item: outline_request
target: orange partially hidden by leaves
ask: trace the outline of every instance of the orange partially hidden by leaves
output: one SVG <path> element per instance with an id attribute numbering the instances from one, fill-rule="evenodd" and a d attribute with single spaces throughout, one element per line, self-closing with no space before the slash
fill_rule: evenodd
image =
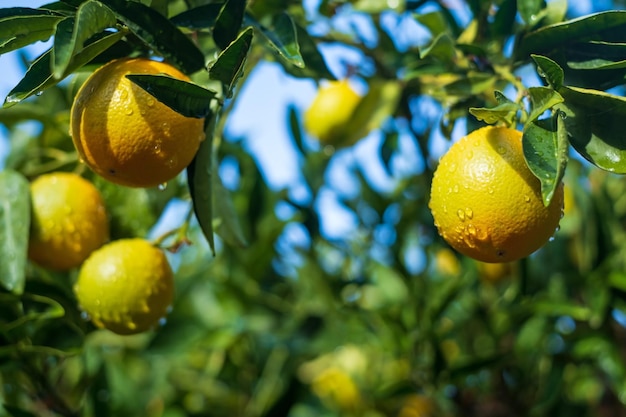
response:
<path id="1" fill-rule="evenodd" d="M 187 76 L 168 64 L 141 58 L 115 60 L 101 67 L 93 73 L 81 87 L 76 96 L 71 111 L 70 127 L 72 139 L 81 159 L 98 174 L 111 182 L 131 187 L 152 187 L 169 181 L 182 171 L 192 160 L 204 136 L 203 120 L 182 115 L 162 103 L 127 78 L 127 74 L 165 74 L 177 79 L 189 81 Z"/>
<path id="2" fill-rule="evenodd" d="M 75 174 L 59 172 L 43 175 L 34 180 L 30 185 L 32 211 L 31 230 L 28 253 L 31 260 L 43 267 L 55 270 L 67 270 L 78 266 L 95 250 L 105 243 L 109 238 L 109 224 L 104 202 L 99 192 L 92 183 Z"/>
<path id="3" fill-rule="evenodd" d="M 447 153 L 442 157 L 433 177 L 429 206 L 440 235 L 457 251 L 480 261 L 498 263 L 509 262 L 528 256 L 545 244 L 555 232 L 562 214 L 563 202 L 563 185 L 559 186 L 549 206 L 545 207 L 542 200 L 540 182 L 529 169 L 525 161 L 522 148 L 522 133 L 510 128 L 489 126 L 474 131 L 451 146 Z"/>
<path id="4" fill-rule="evenodd" d="M 320 88 L 316 96 L 304 115 L 304 127 L 309 133 L 318 138 L 321 143 L 334 146 L 351 145 L 343 142 L 347 136 L 346 125 L 350 120 L 355 110 L 361 99 L 358 93 L 352 88 L 347 80 L 332 81 Z"/>
<path id="5" fill-rule="evenodd" d="M 118 240 L 108 244 L 91 254 L 81 267 L 74 289 L 78 301 L 82 309 L 86 312 L 97 327 L 108 329 L 119 334 L 133 334 L 146 331 L 156 326 L 161 318 L 165 316 L 172 302 L 174 289 L 173 272 L 163 251 L 144 240 L 136 238 Z"/>

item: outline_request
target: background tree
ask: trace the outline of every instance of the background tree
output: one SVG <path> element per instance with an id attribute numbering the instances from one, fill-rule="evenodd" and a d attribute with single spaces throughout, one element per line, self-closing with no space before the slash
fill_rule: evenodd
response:
<path id="1" fill-rule="evenodd" d="M 29 64 L 21 81 L 9 92 L 0 115 L 11 142 L 11 152 L 0 175 L 0 312 L 2 416 L 293 416 L 581 416 L 622 415 L 626 398 L 626 305 L 624 180 L 626 147 L 621 124 L 626 113 L 623 87 L 626 74 L 626 14 L 617 0 L 595 15 L 573 16 L 565 1 L 328 1 L 305 3 L 285 1 L 183 1 L 65 0 L 37 8 L 0 8 L 0 54 L 51 38 L 51 48 Z M 146 237 L 171 202 L 186 206 L 188 214 L 154 242 L 167 249 L 175 271 L 176 298 L 166 322 L 152 332 L 123 337 L 95 327 L 82 316 L 71 288 L 78 273 L 48 271 L 29 262 L 26 255 L 30 220 L 28 180 L 58 170 L 77 172 L 96 183 L 110 212 L 111 238 Z M 431 177 L 441 151 L 442 137 L 452 139 L 485 124 L 508 124 L 523 129 L 527 163 L 541 181 L 545 200 L 563 179 L 566 185 L 565 215 L 553 240 L 532 256 L 511 265 L 488 266 L 452 253 L 438 235 L 427 207 Z M 69 110 L 77 88 L 93 69 L 117 57 L 148 56 L 166 60 L 191 76 L 194 83 L 179 83 L 153 75 L 132 80 L 179 113 L 206 118 L 207 137 L 185 174 L 163 186 L 149 189 L 118 187 L 95 176 L 79 162 L 68 132 Z M 343 127 L 341 142 L 323 146 L 303 131 L 301 110 L 293 105 L 286 114 L 306 192 L 304 196 L 273 188 L 248 150 L 225 129 L 249 76 L 259 64 L 276 61 L 289 76 L 324 81 L 345 75 L 365 93 Z M 323 192 L 337 186 L 324 175 L 341 152 L 350 152 L 365 135 L 380 144 L 369 165 L 348 167 L 359 192 L 339 197 L 357 225 L 350 234 L 329 237 L 319 222 L 334 213 L 319 210 Z M 332 73 L 320 51 L 324 45 L 337 45 L 363 58 L 340 74 Z M 377 188 L 368 170 L 381 164 L 393 187 Z M 416 45 L 401 42 L 408 27 L 426 34 Z M 37 121 L 42 128 L 34 134 L 19 129 L 23 121 Z M 415 167 L 401 166 L 407 152 L 414 152 Z M 225 185 L 223 168 L 234 174 Z"/>

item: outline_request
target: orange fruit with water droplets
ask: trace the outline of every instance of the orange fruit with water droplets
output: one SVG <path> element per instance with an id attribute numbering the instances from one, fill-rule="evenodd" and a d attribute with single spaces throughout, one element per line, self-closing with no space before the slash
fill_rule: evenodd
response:
<path id="1" fill-rule="evenodd" d="M 543 205 L 540 183 L 527 166 L 522 150 L 522 132 L 510 128 L 489 126 L 474 131 L 453 144 L 441 159 L 433 177 L 429 206 L 439 233 L 453 248 L 465 255 L 484 262 L 498 263 L 509 262 L 528 256 L 546 243 L 555 233 L 562 215 L 563 203 L 563 184 L 558 187 L 548 207 Z"/>
<path id="2" fill-rule="evenodd" d="M 28 252 L 29 258 L 43 267 L 55 270 L 68 270 L 78 266 L 95 250 L 105 243 L 109 238 L 109 223 L 104 201 L 100 193 L 91 182 L 73 173 L 58 172 L 43 175 L 34 180 L 30 185 L 31 201 L 31 229 Z"/>
<path id="3" fill-rule="evenodd" d="M 195 155 L 204 136 L 204 119 L 184 116 L 158 101 L 150 94 L 127 78 L 127 74 L 164 74 L 180 80 L 189 81 L 188 77 L 167 63 L 141 58 L 125 58 L 112 61 L 96 70 L 79 89 L 72 106 L 70 119 L 71 137 L 82 161 L 98 174 L 111 182 L 132 187 L 153 187 L 171 180 L 187 167 Z"/>
<path id="4" fill-rule="evenodd" d="M 118 240 L 105 245 L 91 254 L 81 267 L 74 289 L 79 305 L 97 327 L 108 329 L 115 333 L 124 335 L 140 333 L 156 327 L 161 319 L 165 317 L 172 303 L 174 294 L 173 272 L 163 251 L 144 239 L 135 238 Z"/>

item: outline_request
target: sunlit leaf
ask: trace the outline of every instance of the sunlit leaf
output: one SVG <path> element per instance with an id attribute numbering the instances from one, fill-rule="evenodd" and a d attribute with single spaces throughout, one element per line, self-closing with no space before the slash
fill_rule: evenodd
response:
<path id="1" fill-rule="evenodd" d="M 0 175 L 0 251 L 2 255 L 0 259 L 0 283 L 4 289 L 20 295 L 24 287 L 27 258 L 27 251 L 30 227 L 30 197 L 28 181 L 22 175 L 10 170 L 4 170 Z"/>
<path id="2" fill-rule="evenodd" d="M 490 124 L 494 124 L 498 122 L 504 122 L 508 125 L 522 107 L 520 105 L 506 98 L 503 93 L 496 91 L 495 96 L 498 103 L 495 107 L 489 108 L 470 108 L 468 112 L 478 119 Z"/>
<path id="3" fill-rule="evenodd" d="M 544 1 L 542 0 L 517 0 L 517 8 L 521 17 L 526 23 L 530 25 L 535 24 L 538 20 L 538 15 L 542 8 Z"/>
<path id="4" fill-rule="evenodd" d="M 202 118 L 206 117 L 211 111 L 210 107 L 211 101 L 217 93 L 193 83 L 176 79 L 166 75 L 127 74 L 126 77 L 139 86 L 158 100 L 182 115 L 189 117 Z"/>
<path id="5" fill-rule="evenodd" d="M 253 34 L 253 30 L 250 26 L 240 34 L 235 41 L 234 41 L 223 50 L 209 69 L 209 74 L 212 79 L 222 82 L 227 87 L 227 96 L 230 96 L 238 78 L 242 75 L 242 72 L 252 40 Z"/>
<path id="6" fill-rule="evenodd" d="M 626 140 L 623 133 L 623 120 L 626 120 L 626 98 L 595 90 L 572 87 L 562 87 L 559 92 L 565 101 L 555 107 L 565 113 L 564 123 L 569 135 L 570 142 L 581 155 L 600 168 L 617 173 L 626 173 Z"/>
<path id="7" fill-rule="evenodd" d="M 532 55 L 532 59 L 534 60 L 538 67 L 538 71 L 540 76 L 546 79 L 549 85 L 556 90 L 557 90 L 563 85 L 564 75 L 563 69 L 555 62 L 549 58 L 539 55 Z"/>
<path id="8" fill-rule="evenodd" d="M 611 10 L 581 17 L 547 26 L 542 27 L 525 35 L 521 40 L 520 44 L 516 51 L 517 57 L 524 57 L 530 54 L 553 50 L 561 45 L 578 40 L 587 39 L 594 37 L 597 41 L 600 33 L 614 28 L 626 27 L 626 11 L 620 10 Z"/>
<path id="9" fill-rule="evenodd" d="M 202 69 L 205 63 L 204 56 L 195 44 L 164 16 L 153 9 L 141 3 L 123 0 L 102 0 L 101 2 L 108 6 L 125 25 L 136 35 L 159 54 L 186 73 L 190 74 Z"/>
<path id="10" fill-rule="evenodd" d="M 51 70 L 51 60 L 52 50 L 50 49 L 41 55 L 31 64 L 24 77 L 9 93 L 4 102 L 4 107 L 9 107 L 60 82 L 63 78 L 92 60 L 104 51 L 113 45 L 125 36 L 124 32 L 120 31 L 107 34 L 91 43 L 73 57 L 72 61 L 67 69 L 64 77 L 58 79 L 53 76 Z"/>
<path id="11" fill-rule="evenodd" d="M 298 44 L 295 24 L 289 15 L 284 12 L 275 17 L 272 25 L 269 29 L 263 26 L 249 15 L 245 17 L 245 22 L 251 25 L 260 32 L 272 47 L 285 59 L 297 67 L 304 67 L 305 63 L 300 53 L 300 49 Z"/>
<path id="12" fill-rule="evenodd" d="M 0 9 L 0 54 L 12 51 L 23 47 L 38 41 L 45 41 L 54 33 L 56 24 L 63 19 L 63 16 L 50 11 L 25 8 L 8 8 L 6 9 Z"/>
<path id="13" fill-rule="evenodd" d="M 58 23 L 56 29 L 54 40 L 52 65 L 53 65 L 53 76 L 58 79 L 65 76 L 67 69 L 70 64 L 73 57 L 82 50 L 86 41 L 104 30 L 115 26 L 116 22 L 116 17 L 110 9 L 98 1 L 94 0 L 90 0 L 81 5 L 78 9 L 75 17 L 68 17 Z"/>
<path id="14" fill-rule="evenodd" d="M 548 110 L 552 108 L 557 104 L 563 102 L 563 99 L 560 94 L 551 88 L 545 87 L 530 87 L 528 90 L 531 102 L 531 110 L 528 119 L 528 123 L 536 120 Z"/>
<path id="15" fill-rule="evenodd" d="M 574 61 L 568 62 L 568 66 L 573 69 L 584 70 L 613 69 L 622 69 L 626 68 L 626 60 L 614 61 L 599 58 L 586 61 Z"/>
<path id="16" fill-rule="evenodd" d="M 282 59 L 279 61 L 291 75 L 303 78 L 322 78 L 330 80 L 335 80 L 336 78 L 329 69 L 315 42 L 306 30 L 295 22 L 296 36 L 298 42 L 300 54 L 304 63 L 304 67 L 300 67 L 295 65 L 289 61 Z"/>
<path id="17" fill-rule="evenodd" d="M 568 145 L 567 136 L 561 115 L 557 112 L 551 119 L 539 120 L 526 124 L 523 134 L 523 144 L 524 156 L 531 171 L 541 182 L 542 199 L 545 206 L 549 205 L 564 175 L 568 157 Z"/>
<path id="18" fill-rule="evenodd" d="M 246 0 L 227 0 L 221 10 L 215 22 L 213 30 L 213 38 L 217 46 L 222 50 L 227 48 L 238 36 L 243 20 L 246 4 Z"/>

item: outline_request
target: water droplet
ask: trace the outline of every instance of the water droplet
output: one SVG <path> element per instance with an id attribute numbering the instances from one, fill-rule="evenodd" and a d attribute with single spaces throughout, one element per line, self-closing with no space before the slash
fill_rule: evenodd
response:
<path id="1" fill-rule="evenodd" d="M 173 157 L 169 158 L 168 158 L 165 163 L 168 168 L 171 168 L 175 166 L 177 162 L 177 158 Z"/>
<path id="2" fill-rule="evenodd" d="M 472 219 L 473 217 L 473 210 L 470 208 L 466 208 L 465 210 L 465 214 L 468 219 Z"/>
<path id="3" fill-rule="evenodd" d="M 158 320 L 158 325 L 162 327 L 163 326 L 165 326 L 167 322 L 167 318 L 163 317 Z"/>
<path id="4" fill-rule="evenodd" d="M 494 193 L 494 189 L 493 188 L 489 188 L 488 190 L 488 194 L 492 194 Z"/>
<path id="5" fill-rule="evenodd" d="M 132 108 L 128 108 L 125 113 L 127 114 L 125 115 L 131 116 L 133 113 L 134 112 Z"/>
<path id="6" fill-rule="evenodd" d="M 454 173 L 456 171 L 457 167 L 455 163 L 451 163 L 449 167 L 449 171 L 452 173 Z"/>
<path id="7" fill-rule="evenodd" d="M 472 159 L 474 155 L 473 153 L 474 152 L 470 150 L 470 151 L 467 152 L 466 157 L 468 160 Z"/>
<path id="8" fill-rule="evenodd" d="M 122 90 L 120 94 L 120 98 L 123 100 L 125 100 L 128 96 L 128 92 L 126 90 Z"/>
<path id="9" fill-rule="evenodd" d="M 128 323 L 127 321 L 127 325 L 129 329 L 134 330 L 138 327 L 137 326 L 133 321 L 129 321 Z"/>
<path id="10" fill-rule="evenodd" d="M 457 211 L 457 215 L 458 217 L 461 221 L 465 221 L 465 213 L 463 209 L 458 209 Z"/>
<path id="11" fill-rule="evenodd" d="M 524 199 L 526 203 L 530 203 L 531 199 L 530 197 L 526 195 L 525 197 L 524 195 Z"/>
<path id="12" fill-rule="evenodd" d="M 502 155 L 504 155 L 506 152 L 506 148 L 503 146 L 498 146 L 497 148 L 497 152 Z"/>
<path id="13" fill-rule="evenodd" d="M 557 226 L 555 230 L 555 233 L 560 231 L 561 227 L 562 226 L 558 225 Z"/>
<path id="14" fill-rule="evenodd" d="M 166 190 L 167 186 L 167 182 L 165 182 L 160 184 L 159 184 L 157 188 L 158 188 L 158 190 L 162 191 Z"/>
<path id="15" fill-rule="evenodd" d="M 91 320 L 91 318 L 89 314 L 85 311 L 82 311 L 80 314 L 81 319 L 85 321 L 87 321 Z"/>
<path id="16" fill-rule="evenodd" d="M 555 240 L 555 236 L 552 236 L 549 238 L 549 242 L 553 242 Z"/>
<path id="17" fill-rule="evenodd" d="M 469 224 L 467 227 L 467 232 L 469 236 L 473 238 L 476 237 L 477 233 L 477 229 L 476 228 L 473 224 Z"/>
<path id="18" fill-rule="evenodd" d="M 154 106 L 155 102 L 155 100 L 151 98 L 147 98 L 149 99 L 146 101 L 147 106 L 152 107 Z"/>
<path id="19" fill-rule="evenodd" d="M 41 96 L 43 93 L 43 91 L 38 91 L 36 94 L 36 96 Z"/>
<path id="20" fill-rule="evenodd" d="M 454 185 L 453 190 L 451 190 L 455 193 L 458 193 L 459 192 L 459 188 L 458 185 Z"/>

